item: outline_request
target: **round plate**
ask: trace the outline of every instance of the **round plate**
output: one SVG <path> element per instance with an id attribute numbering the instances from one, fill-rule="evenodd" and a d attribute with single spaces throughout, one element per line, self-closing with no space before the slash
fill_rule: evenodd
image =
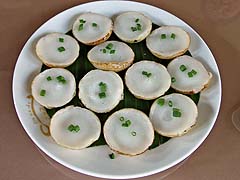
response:
<path id="1" fill-rule="evenodd" d="M 18 58 L 15 68 L 13 79 L 13 95 L 16 111 L 22 125 L 29 136 L 38 147 L 49 156 L 63 165 L 74 170 L 88 175 L 105 178 L 123 179 L 140 177 L 149 175 L 163 171 L 173 166 L 187 158 L 191 153 L 197 149 L 207 136 L 211 130 L 216 120 L 219 111 L 221 98 L 221 83 L 220 76 L 217 65 L 213 56 L 207 45 L 197 33 L 187 24 L 175 16 L 165 11 L 155 7 L 141 3 L 126 1 L 98 1 L 77 6 L 69 9 L 57 15 L 49 20 L 44 24 L 32 35 L 23 48 Z M 179 26 L 189 32 L 191 39 L 190 51 L 192 56 L 200 60 L 213 75 L 211 82 L 208 88 L 201 93 L 200 100 L 198 104 L 199 114 L 197 121 L 197 125 L 188 133 L 181 137 L 172 138 L 167 142 L 152 150 L 146 152 L 141 155 L 133 157 L 118 155 L 115 160 L 110 159 L 108 155 L 111 151 L 106 145 L 88 148 L 81 150 L 72 150 L 64 148 L 56 144 L 51 137 L 44 136 L 40 130 L 39 124 L 34 121 L 29 107 L 29 99 L 26 97 L 31 94 L 30 89 L 31 82 L 35 75 L 39 73 L 42 65 L 35 54 L 34 47 L 38 39 L 45 34 L 52 32 L 60 32 L 64 33 L 69 31 L 76 16 L 81 13 L 90 11 L 103 14 L 110 17 L 114 16 L 119 13 L 126 11 L 138 11 L 143 13 L 152 19 L 153 23 L 160 25 L 172 25 Z"/>

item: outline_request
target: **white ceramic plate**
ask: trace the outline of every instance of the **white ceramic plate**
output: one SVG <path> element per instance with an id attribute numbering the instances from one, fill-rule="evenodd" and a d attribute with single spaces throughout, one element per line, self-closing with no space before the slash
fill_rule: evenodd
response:
<path id="1" fill-rule="evenodd" d="M 213 56 L 207 45 L 197 33 L 187 24 L 175 16 L 165 11 L 155 7 L 141 3 L 126 1 L 98 1 L 77 6 L 69 9 L 57 15 L 49 20 L 44 24 L 32 35 L 23 48 L 18 58 L 15 68 L 13 80 L 13 95 L 15 107 L 19 118 L 26 132 L 37 146 L 50 157 L 67 167 L 79 172 L 93 176 L 105 178 L 113 178 L 118 179 L 131 178 L 135 178 L 149 175 L 166 170 L 187 158 L 192 152 L 196 150 L 209 134 L 216 120 L 219 111 L 221 98 L 221 83 L 220 76 L 217 65 Z M 196 58 L 200 60 L 213 75 L 210 85 L 201 95 L 198 106 L 199 112 L 199 116 L 197 120 L 197 125 L 188 133 L 181 137 L 173 138 L 164 144 L 152 150 L 148 151 L 141 155 L 134 157 L 128 157 L 117 155 L 116 159 L 111 160 L 108 155 L 112 151 L 106 146 L 101 146 L 89 148 L 82 150 L 69 150 L 57 145 L 51 138 L 43 135 L 40 130 L 39 124 L 34 121 L 29 108 L 30 99 L 26 98 L 30 94 L 30 85 L 33 78 L 39 72 L 42 65 L 36 56 L 33 48 L 39 37 L 51 32 L 60 32 L 64 33 L 70 30 L 74 19 L 78 14 L 89 11 L 104 14 L 110 17 L 125 11 L 139 11 L 151 18 L 153 22 L 159 25 L 174 25 L 179 26 L 186 30 L 190 34 L 191 38 L 190 53 Z"/>

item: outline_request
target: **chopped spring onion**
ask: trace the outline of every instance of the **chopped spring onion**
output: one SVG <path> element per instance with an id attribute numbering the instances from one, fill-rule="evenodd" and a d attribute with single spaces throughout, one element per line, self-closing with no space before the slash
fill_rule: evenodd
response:
<path id="1" fill-rule="evenodd" d="M 75 126 L 72 124 L 68 126 L 68 130 L 71 132 L 78 132 L 80 129 L 79 125 L 75 125 Z"/>
<path id="2" fill-rule="evenodd" d="M 58 51 L 61 52 L 65 51 L 65 48 L 62 46 L 58 48 Z"/>
<path id="3" fill-rule="evenodd" d="M 193 76 L 192 72 L 188 72 L 188 77 L 193 77 Z"/>
<path id="4" fill-rule="evenodd" d="M 102 92 L 106 92 L 107 87 L 106 83 L 100 82 L 99 85 L 101 93 Z"/>
<path id="5" fill-rule="evenodd" d="M 142 30 L 142 28 L 141 24 L 138 23 L 137 25 L 137 29 L 138 31 Z"/>
<path id="6" fill-rule="evenodd" d="M 40 96 L 45 96 L 46 92 L 46 90 L 42 89 L 40 92 Z"/>
<path id="7" fill-rule="evenodd" d="M 173 103 L 170 99 L 168 103 L 169 107 L 172 107 L 173 105 Z"/>
<path id="8" fill-rule="evenodd" d="M 64 42 L 64 38 L 59 38 L 59 42 Z"/>
<path id="9" fill-rule="evenodd" d="M 192 71 L 191 71 L 193 75 L 196 75 L 197 73 L 198 72 L 193 69 Z"/>
<path id="10" fill-rule="evenodd" d="M 97 23 L 92 23 L 93 28 L 94 27 L 97 27 L 98 26 Z"/>
<path id="11" fill-rule="evenodd" d="M 177 108 L 173 108 L 173 117 L 181 117 L 181 114 L 180 109 Z"/>
<path id="12" fill-rule="evenodd" d="M 59 81 L 57 82 L 59 82 L 63 84 L 67 83 L 66 82 L 66 79 L 62 76 L 61 75 L 55 78 Z"/>
<path id="13" fill-rule="evenodd" d="M 137 31 L 137 27 L 131 27 L 131 29 L 133 32 Z"/>
<path id="14" fill-rule="evenodd" d="M 166 39 L 166 34 L 161 34 L 161 39 Z"/>
<path id="15" fill-rule="evenodd" d="M 123 127 L 129 127 L 131 125 L 131 121 L 129 120 L 128 120 L 123 123 L 122 124 Z"/>
<path id="16" fill-rule="evenodd" d="M 116 50 L 110 50 L 110 54 L 114 54 Z"/>
<path id="17" fill-rule="evenodd" d="M 163 106 L 165 102 L 165 99 L 161 98 L 157 100 L 157 104 L 161 106 Z"/>
<path id="18" fill-rule="evenodd" d="M 112 43 L 109 43 L 105 48 L 110 50 L 111 48 L 112 50 L 113 44 Z"/>
<path id="19" fill-rule="evenodd" d="M 172 40 L 173 38 L 174 40 L 176 36 L 173 32 L 171 35 Z"/>
<path id="20" fill-rule="evenodd" d="M 146 71 L 142 71 L 142 75 L 144 75 L 148 77 L 148 78 L 153 74 L 151 73 Z"/>
<path id="21" fill-rule="evenodd" d="M 47 79 L 47 81 L 51 81 L 52 80 L 51 76 L 49 76 L 45 79 Z"/>
<path id="22" fill-rule="evenodd" d="M 182 64 L 179 68 L 183 73 L 187 68 L 186 66 Z"/>
<path id="23" fill-rule="evenodd" d="M 79 31 L 83 30 L 83 24 L 80 24 L 78 30 Z"/>
<path id="24" fill-rule="evenodd" d="M 132 136 L 136 136 L 136 132 L 134 131 L 131 132 Z"/>
<path id="25" fill-rule="evenodd" d="M 100 99 L 105 98 L 106 97 L 106 93 L 105 92 L 101 92 L 98 94 Z"/>
<path id="26" fill-rule="evenodd" d="M 120 121 L 124 121 L 125 119 L 123 116 L 119 118 Z"/>
<path id="27" fill-rule="evenodd" d="M 176 82 L 176 78 L 174 77 L 172 77 L 171 80 L 172 83 Z"/>
<path id="28" fill-rule="evenodd" d="M 87 22 L 83 19 L 80 19 L 79 21 L 80 23 L 84 23 Z"/>
<path id="29" fill-rule="evenodd" d="M 113 153 L 109 154 L 110 159 L 115 159 L 115 155 L 116 154 Z"/>
<path id="30" fill-rule="evenodd" d="M 197 74 L 197 70 L 196 72 L 193 68 L 192 71 L 188 72 L 188 77 L 192 77 Z"/>

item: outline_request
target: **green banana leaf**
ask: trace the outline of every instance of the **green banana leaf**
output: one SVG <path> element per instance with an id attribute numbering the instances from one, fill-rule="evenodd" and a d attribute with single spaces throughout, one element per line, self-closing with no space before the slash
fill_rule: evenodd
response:
<path id="1" fill-rule="evenodd" d="M 97 114 L 97 115 L 101 121 L 102 127 L 108 116 L 114 112 L 123 108 L 134 108 L 142 111 L 148 115 L 150 110 L 151 105 L 153 102 L 153 100 L 143 100 L 135 98 L 129 91 L 127 87 L 124 84 L 124 100 L 120 101 L 120 102 L 111 112 L 107 113 Z M 91 70 L 96 69 L 92 65 L 87 58 L 87 52 L 93 47 L 79 43 L 80 47 L 80 54 L 76 61 L 73 64 L 66 68 L 67 69 L 72 72 L 75 77 L 77 85 L 80 80 L 85 74 Z M 153 56 L 146 46 L 146 40 L 138 43 L 131 44 L 127 44 L 134 50 L 135 56 L 134 63 L 143 60 L 148 60 L 155 61 L 164 65 L 165 67 L 171 61 L 167 60 L 163 60 Z M 83 107 L 85 106 L 81 102 L 78 97 L 78 90 L 77 88 L 76 96 L 66 105 L 62 107 L 51 109 L 45 109 L 51 118 L 55 112 L 64 107 L 71 105 Z M 149 149 L 155 148 L 169 140 L 171 138 L 162 136 L 155 132 L 155 137 L 153 142 Z M 101 134 L 98 140 L 93 143 L 90 147 L 95 146 L 102 145 L 106 145 L 106 143 L 103 135 L 103 131 L 101 131 Z M 193 99 L 193 101 L 197 104 L 199 100 L 200 93 L 188 96 Z M 109 39 L 110 40 L 117 40 L 122 41 L 113 33 Z M 124 81 L 124 75 L 126 71 L 125 70 L 118 73 Z M 171 87 L 166 94 L 169 94 L 175 92 Z M 49 68 L 43 64 L 41 71 Z M 72 32 L 70 31 L 65 33 L 73 37 Z M 160 27 L 154 24 L 153 24 L 153 29 Z M 184 54 L 191 55 L 189 51 L 188 51 Z"/>

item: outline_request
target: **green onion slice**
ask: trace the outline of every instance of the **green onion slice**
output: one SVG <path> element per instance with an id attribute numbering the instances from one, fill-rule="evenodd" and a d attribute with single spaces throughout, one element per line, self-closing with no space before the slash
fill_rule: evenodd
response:
<path id="1" fill-rule="evenodd" d="M 68 126 L 68 130 L 71 132 L 78 132 L 80 129 L 79 125 L 75 125 L 75 126 L 72 124 Z"/>
<path id="2" fill-rule="evenodd" d="M 172 107 L 173 105 L 173 103 L 170 99 L 168 103 L 169 107 Z"/>
<path id="3" fill-rule="evenodd" d="M 114 54 L 116 50 L 110 50 L 110 54 Z"/>
<path id="4" fill-rule="evenodd" d="M 176 82 L 176 78 L 174 77 L 172 77 L 171 80 L 172 83 Z"/>
<path id="5" fill-rule="evenodd" d="M 142 75 L 144 75 L 149 78 L 152 74 L 151 72 L 143 71 L 142 70 Z"/>
<path id="6" fill-rule="evenodd" d="M 181 117 L 181 114 L 180 109 L 177 108 L 173 108 L 173 117 Z"/>
<path id="7" fill-rule="evenodd" d="M 112 49 L 113 45 L 112 43 L 109 43 L 105 48 L 109 50 Z"/>
<path id="8" fill-rule="evenodd" d="M 107 88 L 107 87 L 106 83 L 102 82 L 99 83 L 100 91 L 102 92 L 106 92 Z"/>
<path id="9" fill-rule="evenodd" d="M 161 34 L 161 39 L 166 39 L 166 34 Z"/>
<path id="10" fill-rule="evenodd" d="M 125 119 L 123 116 L 119 118 L 120 121 L 124 121 Z"/>
<path id="11" fill-rule="evenodd" d="M 197 74 L 197 70 L 196 72 L 193 68 L 192 71 L 191 71 L 193 75 L 196 75 Z"/>
<path id="12" fill-rule="evenodd" d="M 131 27 L 131 29 L 133 32 L 137 31 L 137 27 Z"/>
<path id="13" fill-rule="evenodd" d="M 93 28 L 94 27 L 97 27 L 98 26 L 97 23 L 92 23 Z"/>
<path id="14" fill-rule="evenodd" d="M 46 90 L 42 89 L 40 92 L 40 96 L 45 96 L 46 94 Z"/>
<path id="15" fill-rule="evenodd" d="M 79 31 L 83 30 L 83 24 L 80 24 L 78 30 Z"/>
<path id="16" fill-rule="evenodd" d="M 63 76 L 59 75 L 61 76 L 57 76 L 56 79 L 57 79 L 59 83 L 65 84 L 66 82 L 66 80 Z"/>
<path id="17" fill-rule="evenodd" d="M 106 93 L 105 92 L 101 92 L 98 94 L 100 99 L 105 98 L 106 97 Z"/>
<path id="18" fill-rule="evenodd" d="M 126 120 L 123 124 L 122 122 L 122 126 L 125 127 L 129 127 L 131 125 L 131 121 L 130 120 Z"/>
<path id="19" fill-rule="evenodd" d="M 79 21 L 80 23 L 84 23 L 87 22 L 83 19 L 80 19 Z"/>
<path id="20" fill-rule="evenodd" d="M 132 136 L 136 136 L 136 132 L 134 131 L 131 132 Z"/>
<path id="21" fill-rule="evenodd" d="M 138 23 L 137 25 L 137 29 L 138 31 L 142 30 L 142 28 L 141 24 Z"/>
<path id="22" fill-rule="evenodd" d="M 157 104 L 161 106 L 163 106 L 165 102 L 165 99 L 161 98 L 157 100 Z"/>
<path id="23" fill-rule="evenodd" d="M 62 46 L 58 48 L 58 51 L 61 52 L 65 51 L 65 48 Z"/>
<path id="24" fill-rule="evenodd" d="M 179 68 L 183 73 L 187 68 L 186 66 L 182 64 Z"/>
<path id="25" fill-rule="evenodd" d="M 116 154 L 113 153 L 109 154 L 110 159 L 115 159 L 115 155 Z"/>
<path id="26" fill-rule="evenodd" d="M 59 42 L 64 42 L 64 38 L 59 38 Z"/>
<path id="27" fill-rule="evenodd" d="M 174 40 L 176 36 L 173 32 L 171 35 L 172 40 L 173 38 Z"/>
<path id="28" fill-rule="evenodd" d="M 49 76 L 45 79 L 47 79 L 47 81 L 51 81 L 52 80 L 51 76 Z"/>

